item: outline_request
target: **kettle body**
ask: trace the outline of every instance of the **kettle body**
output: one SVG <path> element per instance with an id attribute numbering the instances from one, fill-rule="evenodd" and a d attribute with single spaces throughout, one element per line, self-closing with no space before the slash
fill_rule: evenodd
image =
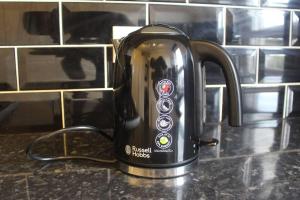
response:
<path id="1" fill-rule="evenodd" d="M 115 154 L 119 162 L 121 170 L 130 174 L 147 177 L 162 177 L 179 176 L 188 172 L 197 162 L 199 149 L 201 142 L 200 138 L 203 131 L 205 96 L 204 90 L 205 86 L 203 62 L 206 60 L 218 62 L 222 66 L 228 86 L 230 105 L 233 110 L 230 114 L 230 124 L 237 126 L 241 125 L 242 117 L 240 86 L 236 70 L 230 58 L 222 48 L 209 42 L 199 41 L 192 43 L 184 33 L 172 27 L 161 25 L 151 25 L 142 28 L 130 34 L 121 41 L 116 51 L 116 64 L 114 74 L 115 130 L 114 134 L 115 142 Z"/>

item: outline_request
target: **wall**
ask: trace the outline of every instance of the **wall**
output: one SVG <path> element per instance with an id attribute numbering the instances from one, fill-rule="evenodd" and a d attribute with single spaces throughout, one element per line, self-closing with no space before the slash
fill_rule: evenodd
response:
<path id="1" fill-rule="evenodd" d="M 204 39 L 216 42 L 225 47 L 231 55 L 238 69 L 241 78 L 244 100 L 245 122 L 286 117 L 296 117 L 300 115 L 300 106 L 298 102 L 300 98 L 300 40 L 299 29 L 300 3 L 296 0 L 189 0 L 177 0 L 161 2 L 155 1 L 88 1 L 52 0 L 50 1 L 10 1 L 0 2 L 0 133 L 37 132 L 55 130 L 63 127 L 75 125 L 91 125 L 107 128 L 112 127 L 112 58 L 111 31 L 113 25 L 124 25 L 141 26 L 151 23 L 163 23 L 175 26 L 187 33 L 193 39 Z M 227 100 L 224 79 L 219 68 L 214 63 L 206 63 L 207 75 L 207 122 L 217 122 L 227 118 Z"/>

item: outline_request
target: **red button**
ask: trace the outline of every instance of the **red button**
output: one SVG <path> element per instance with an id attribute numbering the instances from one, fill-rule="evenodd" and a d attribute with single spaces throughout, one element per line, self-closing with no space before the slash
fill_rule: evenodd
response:
<path id="1" fill-rule="evenodd" d="M 167 93 L 170 92 L 171 86 L 168 84 L 164 84 L 162 87 L 162 89 L 163 93 Z"/>

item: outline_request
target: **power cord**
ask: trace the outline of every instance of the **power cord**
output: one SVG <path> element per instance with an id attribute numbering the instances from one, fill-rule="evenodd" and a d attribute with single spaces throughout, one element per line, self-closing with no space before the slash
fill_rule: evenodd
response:
<path id="1" fill-rule="evenodd" d="M 50 133 L 42 136 L 36 139 L 27 147 L 26 151 L 26 155 L 30 158 L 34 160 L 43 161 L 57 161 L 74 159 L 87 160 L 88 160 L 105 163 L 114 163 L 118 160 L 114 159 L 108 160 L 85 156 L 67 156 L 47 157 L 43 157 L 33 154 L 32 151 L 34 149 L 34 145 L 42 141 L 61 133 L 70 133 L 75 132 L 82 131 L 86 133 L 92 132 L 101 134 L 103 136 L 113 142 L 113 138 L 109 135 L 103 131 L 95 127 L 89 126 L 76 126 L 74 127 L 64 128 Z"/>

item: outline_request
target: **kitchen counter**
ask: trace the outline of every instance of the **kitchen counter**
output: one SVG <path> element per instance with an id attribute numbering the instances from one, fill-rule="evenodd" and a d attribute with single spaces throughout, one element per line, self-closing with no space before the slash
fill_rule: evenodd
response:
<path id="1" fill-rule="evenodd" d="M 206 133 L 203 137 L 213 136 L 220 139 L 220 144 L 215 147 L 202 147 L 199 159 L 199 165 L 189 174 L 179 178 L 155 180 L 133 177 L 119 172 L 114 165 L 103 164 L 87 161 L 44 162 L 32 161 L 25 157 L 25 147 L 43 133 L 38 133 L 11 135 L 0 134 L 0 199 L 119 199 L 226 199 L 300 199 L 300 119 L 290 119 L 288 120 L 273 120 L 250 124 L 237 128 L 229 127 L 225 124 L 211 124 L 206 126 Z M 46 143 L 37 146 L 37 150 L 45 155 L 62 155 L 66 153 L 70 155 L 86 155 L 104 158 L 112 158 L 112 144 L 100 136 L 94 137 L 90 134 L 76 134 L 68 135 L 65 146 L 62 135 L 56 137 Z"/>

